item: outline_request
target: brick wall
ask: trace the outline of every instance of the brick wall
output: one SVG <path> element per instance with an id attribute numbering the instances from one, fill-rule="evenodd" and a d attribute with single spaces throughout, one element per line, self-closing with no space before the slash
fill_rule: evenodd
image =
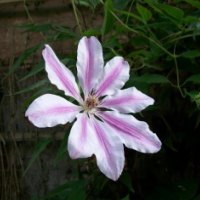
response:
<path id="1" fill-rule="evenodd" d="M 15 95 L 16 92 L 37 81 L 38 76 L 26 81 L 19 81 L 41 58 L 41 52 L 31 57 L 12 75 L 6 76 L 10 68 L 18 56 L 25 50 L 44 40 L 40 33 L 27 32 L 17 27 L 20 25 L 30 23 L 42 24 L 47 23 L 61 24 L 70 27 L 75 31 L 78 31 L 70 0 L 60 0 L 56 1 L 52 0 L 31 0 L 27 1 L 26 5 L 21 1 L 12 1 L 0 1 L 0 62 L 1 86 L 0 94 L 1 98 L 0 117 L 0 156 L 1 160 L 0 169 L 0 199 L 4 200 L 13 199 L 22 199 L 26 200 L 33 196 L 40 196 L 45 194 L 51 189 L 69 179 L 74 178 L 69 175 L 72 167 L 70 160 L 67 156 L 55 166 L 54 161 L 55 153 L 63 139 L 65 130 L 68 128 L 67 126 L 40 130 L 32 126 L 24 117 L 24 111 L 23 102 L 27 99 L 29 94 Z M 33 150 L 38 140 L 42 138 L 47 138 L 52 135 L 54 141 L 48 147 L 39 159 L 35 162 L 26 175 L 22 179 L 22 172 L 32 157 Z M 102 22 L 101 11 L 97 14 L 90 11 L 86 8 L 80 8 L 85 18 L 86 24 L 91 27 L 96 27 L 100 26 Z M 73 41 L 55 42 L 52 44 L 56 52 L 63 53 L 68 53 L 77 49 Z"/>

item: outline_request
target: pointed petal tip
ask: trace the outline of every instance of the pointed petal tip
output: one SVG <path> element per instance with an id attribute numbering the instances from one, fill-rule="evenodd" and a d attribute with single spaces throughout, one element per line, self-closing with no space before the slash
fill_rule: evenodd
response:
<path id="1" fill-rule="evenodd" d="M 70 96 L 77 100 L 80 103 L 82 103 L 82 99 L 79 92 L 79 89 L 74 76 L 72 72 L 60 61 L 51 47 L 47 44 L 45 44 L 45 48 L 43 49 L 42 53 L 45 63 L 45 69 L 47 73 L 48 77 L 48 78 L 52 84 L 56 85 L 58 89 L 64 91 L 64 92 L 66 96 Z"/>
<path id="2" fill-rule="evenodd" d="M 28 117 L 28 109 L 25 113 L 25 117 Z"/>
<path id="3" fill-rule="evenodd" d="M 111 180 L 116 181 L 114 182 L 118 181 L 118 180 L 122 174 L 123 168 L 122 170 L 119 174 L 115 175 L 112 177 L 111 176 Z"/>
<path id="4" fill-rule="evenodd" d="M 47 49 L 48 49 L 52 48 L 48 45 L 50 44 L 44 44 L 44 48 L 43 51 Z"/>
<path id="5" fill-rule="evenodd" d="M 42 55 L 45 60 L 46 57 L 48 52 L 51 48 L 47 43 L 46 45 L 45 43 L 44 48 L 42 51 Z"/>
<path id="6" fill-rule="evenodd" d="M 107 111 L 100 115 L 101 116 L 105 122 L 109 124 L 116 132 L 120 138 L 122 143 L 127 147 L 143 153 L 150 153 L 150 154 L 158 152 L 161 148 L 161 142 L 156 134 L 152 132 L 149 128 L 148 124 L 146 122 L 140 121 L 133 117 L 133 116 L 120 113 L 116 111 Z"/>
<path id="7" fill-rule="evenodd" d="M 29 109 L 28 109 L 25 114 L 25 117 L 27 117 L 29 122 L 31 122 L 31 125 L 32 123 L 35 127 L 40 128 L 45 128 L 48 126 L 41 126 L 41 124 L 38 124 L 37 121 L 36 121 L 32 118 L 30 112 L 29 114 Z"/>
<path id="8" fill-rule="evenodd" d="M 96 38 L 98 37 L 92 36 L 88 36 L 90 37 L 84 36 L 79 40 L 85 39 L 89 40 L 90 39 L 94 39 L 100 41 Z"/>
<path id="9" fill-rule="evenodd" d="M 152 97 L 149 97 L 149 105 L 154 105 L 155 101 Z"/>
<path id="10" fill-rule="evenodd" d="M 113 181 L 116 181 L 114 182 L 118 181 L 122 173 L 123 169 L 122 167 L 122 170 L 118 173 L 117 174 L 113 172 L 112 175 L 110 172 L 108 173 L 102 170 L 101 169 L 100 167 L 99 169 L 105 176 Z"/>
<path id="11" fill-rule="evenodd" d="M 156 145 L 157 149 L 155 149 L 154 153 L 156 153 L 160 151 L 162 147 L 162 144 L 158 137 L 156 136 L 157 137 L 157 141 Z"/>
<path id="12" fill-rule="evenodd" d="M 104 64 L 103 57 L 103 53 L 101 44 L 96 37 L 87 37 L 85 36 L 80 39 L 78 46 L 77 53 L 77 66 L 78 78 L 81 86 L 83 90 L 84 95 L 87 96 L 90 91 L 97 85 L 100 78 L 102 77 L 103 73 L 103 68 Z"/>
<path id="13" fill-rule="evenodd" d="M 151 154 L 157 153 L 161 150 L 162 144 L 160 140 L 156 134 L 154 133 L 153 132 L 154 136 L 154 141 L 152 141 L 154 144 L 153 143 L 152 148 L 150 148 L 145 152 Z"/>

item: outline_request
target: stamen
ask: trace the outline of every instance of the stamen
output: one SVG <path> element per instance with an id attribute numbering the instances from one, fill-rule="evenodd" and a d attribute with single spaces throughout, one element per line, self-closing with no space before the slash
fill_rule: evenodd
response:
<path id="1" fill-rule="evenodd" d="M 96 96 L 90 95 L 89 95 L 86 100 L 85 103 L 85 108 L 88 110 L 90 110 L 96 107 L 97 105 L 98 107 L 99 102 L 98 98 L 94 97 Z"/>

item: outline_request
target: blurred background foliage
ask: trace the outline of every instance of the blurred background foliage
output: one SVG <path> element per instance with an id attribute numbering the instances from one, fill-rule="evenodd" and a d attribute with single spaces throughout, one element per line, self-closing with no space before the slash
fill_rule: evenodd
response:
<path id="1" fill-rule="evenodd" d="M 17 58 L 6 76 L 16 73 L 28 58 L 41 51 L 45 43 L 52 45 L 58 41 L 72 42 L 71 52 L 63 55 L 57 52 L 59 58 L 76 74 L 76 50 L 79 39 L 84 35 L 89 36 L 95 35 L 102 42 L 105 62 L 117 55 L 122 55 L 129 63 L 131 68 L 130 79 L 124 87 L 135 86 L 155 99 L 155 105 L 150 107 L 141 113 L 137 114 L 137 118 L 148 122 L 153 132 L 157 133 L 163 144 L 161 151 L 154 155 L 142 154 L 126 148 L 126 164 L 122 175 L 117 182 L 110 181 L 101 174 L 97 168 L 94 159 L 72 161 L 74 167 L 72 171 L 74 179 L 60 185 L 42 197 L 33 197 L 34 200 L 82 200 L 86 199 L 107 200 L 113 199 L 120 200 L 200 200 L 200 160 L 199 156 L 200 136 L 200 2 L 196 0 L 175 0 L 171 1 L 149 0 L 72 0 L 71 5 L 76 21 L 73 29 L 64 25 L 49 23 L 42 24 L 38 23 L 21 24 L 18 28 L 26 32 L 36 32 L 42 35 L 43 41 L 26 50 Z M 40 95 L 48 92 L 53 93 L 62 93 L 49 84 L 48 77 L 44 76 L 40 80 L 16 91 L 16 95 L 27 93 L 28 99 L 22 105 L 24 112 L 33 99 Z M 51 143 L 53 139 L 49 138 L 37 143 L 31 159 L 24 172 L 25 177 L 27 171 L 31 169 L 32 164 Z M 26 82 L 34 76 L 46 75 L 44 68 L 44 62 L 41 55 L 41 60 L 18 81 Z M 66 132 L 59 148 L 55 150 L 55 161 L 67 156 L 66 143 L 70 127 Z M 87 24 L 84 17 L 83 10 L 93 17 L 99 12 L 103 19 L 102 24 L 94 27 Z M 27 15 L 31 18 L 30 12 L 26 9 Z"/>

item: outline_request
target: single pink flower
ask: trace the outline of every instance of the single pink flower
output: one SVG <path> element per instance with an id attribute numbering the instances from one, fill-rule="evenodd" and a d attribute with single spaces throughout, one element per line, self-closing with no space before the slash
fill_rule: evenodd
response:
<path id="1" fill-rule="evenodd" d="M 83 91 L 84 98 L 81 97 L 79 88 L 71 71 L 62 64 L 56 56 L 50 46 L 46 45 L 43 51 L 43 55 L 45 62 L 45 67 L 49 79 L 52 84 L 56 85 L 58 89 L 63 90 L 66 96 L 73 97 L 80 105 L 75 105 L 64 98 L 53 94 L 46 94 L 39 97 L 32 102 L 25 114 L 34 125 L 40 128 L 45 127 L 51 127 L 76 120 L 72 126 L 68 140 L 68 150 L 70 157 L 74 159 L 81 158 L 86 158 L 95 155 L 99 169 L 109 178 L 113 180 L 117 180 L 122 172 L 124 165 L 124 148 L 123 143 L 127 147 L 145 153 L 154 153 L 160 150 L 161 143 L 157 136 L 150 130 L 148 124 L 133 117 L 130 113 L 138 112 L 150 105 L 154 104 L 154 100 L 133 87 L 126 89 L 121 89 L 129 78 L 129 65 L 121 56 L 116 56 L 106 63 L 105 68 L 103 58 L 102 47 L 99 41 L 94 37 L 83 37 L 78 44 L 77 69 L 79 82 Z"/>

